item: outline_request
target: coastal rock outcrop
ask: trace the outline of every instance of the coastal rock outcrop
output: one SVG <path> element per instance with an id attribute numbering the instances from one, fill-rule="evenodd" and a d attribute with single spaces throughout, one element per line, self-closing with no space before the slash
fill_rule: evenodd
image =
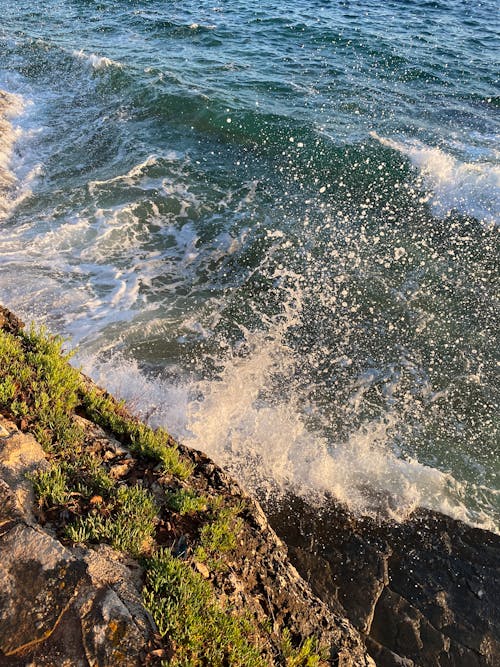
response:
<path id="1" fill-rule="evenodd" d="M 176 444 L 160 451 L 181 456 L 190 478 L 176 479 L 157 460 L 143 455 L 126 434 L 126 423 L 141 433 L 150 447 L 159 446 L 154 433 L 136 420 L 88 378 L 74 370 L 81 396 L 71 417 L 83 452 L 77 461 L 100 475 L 104 483 L 122 489 L 134 489 L 155 504 L 154 545 L 148 553 L 166 550 L 209 585 L 221 609 L 252 617 L 261 631 L 263 664 L 289 665 L 282 644 L 288 637 L 296 652 L 315 636 L 322 656 L 320 664 L 353 667 L 495 667 L 500 663 L 500 536 L 474 528 L 434 512 L 419 509 L 405 524 L 356 516 L 332 498 L 318 508 L 291 494 L 265 510 L 245 493 L 234 480 L 203 453 Z M 106 507 L 102 497 L 78 485 L 65 488 L 66 500 L 43 506 L 35 502 L 32 481 L 59 469 L 28 430 L 30 422 L 10 414 L 5 399 L 0 427 L 0 665 L 55 667 L 155 666 L 176 651 L 166 631 L 161 634 L 143 603 L 144 572 L 137 561 L 92 536 L 80 545 L 65 531 L 86 512 L 105 526 L 114 506 Z M 222 507 L 238 508 L 234 542 L 219 561 L 197 557 L 201 534 L 207 525 L 203 507 L 210 499 Z M 112 433 L 91 419 L 82 397 L 86 394 L 111 414 L 118 426 Z M 0 330 L 20 340 L 23 323 L 0 306 Z M 170 502 L 181 493 L 200 504 L 200 511 L 185 515 Z"/>
<path id="2" fill-rule="evenodd" d="M 155 665 L 164 656 L 150 618 L 141 602 L 142 571 L 136 563 L 103 544 L 90 548 L 62 544 L 50 522 L 40 525 L 32 511 L 33 497 L 27 475 L 47 466 L 43 450 L 31 435 L 20 432 L 13 423 L 0 415 L 0 581 L 0 665 L 69 666 Z M 370 667 L 374 665 L 363 644 L 362 637 L 346 619 L 334 613 L 316 596 L 288 560 L 286 547 L 273 531 L 259 505 L 251 500 L 235 482 L 202 453 L 182 448 L 192 462 L 198 488 L 232 496 L 244 502 L 243 521 L 238 544 L 231 556 L 230 572 L 209 569 L 201 563 L 202 575 L 210 579 L 220 601 L 238 612 L 251 612 L 263 620 L 271 618 L 277 634 L 285 626 L 298 641 L 314 635 L 327 654 L 326 663 L 346 667 Z M 93 441 L 110 452 L 110 458 L 127 456 L 129 474 L 137 474 L 136 462 L 122 445 L 94 424 L 79 417 L 80 425 L 85 428 Z M 187 545 L 189 534 L 180 536 L 176 543 Z M 144 485 L 152 478 L 151 471 L 144 471 Z"/>
<path id="3" fill-rule="evenodd" d="M 25 475 L 47 466 L 44 452 L 32 436 L 21 433 L 12 422 L 0 416 L 0 582 L 0 665 L 20 665 L 86 667 L 90 665 L 124 665 L 132 667 L 143 664 L 153 631 L 146 613 L 141 604 L 137 564 L 121 562 L 118 554 L 104 544 L 95 550 L 80 547 L 70 548 L 63 545 L 47 528 L 43 529 L 34 519 L 31 508 L 30 484 Z"/>
<path id="4" fill-rule="evenodd" d="M 276 628 L 287 626 L 295 637 L 305 637 L 316 636 L 320 645 L 329 648 L 328 663 L 340 667 L 374 667 L 374 663 L 365 648 L 361 636 L 343 614 L 339 614 L 313 593 L 310 587 L 290 562 L 286 545 L 277 535 L 259 504 L 246 495 L 230 476 L 218 467 L 204 454 L 181 446 L 182 451 L 190 458 L 195 466 L 194 475 L 207 491 L 213 490 L 230 494 L 243 500 L 246 508 L 242 514 L 243 524 L 238 544 L 234 552 L 232 572 L 229 578 L 214 573 L 214 583 L 220 594 L 231 606 L 242 611 L 253 608 L 263 618 L 272 618 Z"/>
<path id="5" fill-rule="evenodd" d="M 379 667 L 443 667 L 494 667 L 500 663 L 500 536 L 470 526 L 438 513 L 420 509 L 406 522 L 399 523 L 354 517 L 345 507 L 333 502 L 319 510 L 296 497 L 289 497 L 280 510 L 276 510 L 269 518 L 288 545 L 290 558 L 318 596 L 339 614 L 345 614 L 366 639 L 367 648 Z"/>

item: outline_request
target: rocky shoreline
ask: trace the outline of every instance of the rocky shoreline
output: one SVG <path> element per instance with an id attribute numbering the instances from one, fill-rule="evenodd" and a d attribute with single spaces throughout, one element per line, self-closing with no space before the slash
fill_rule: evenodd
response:
<path id="1" fill-rule="evenodd" d="M 249 616 L 263 663 L 295 667 L 328 664 L 342 666 L 489 666 L 500 664 L 500 537 L 431 512 L 419 511 L 404 525 L 357 518 L 333 500 L 320 510 L 291 495 L 279 508 L 266 508 L 267 515 L 227 474 L 202 453 L 174 444 L 191 473 L 184 482 L 133 447 L 130 435 L 118 436 L 112 419 L 99 423 L 83 398 L 71 418 L 79 430 L 84 456 L 93 456 L 113 488 L 140 488 L 152 498 L 158 510 L 154 523 L 154 543 L 145 545 L 140 556 L 132 558 L 125 547 L 121 553 L 111 538 L 77 541 L 68 538 L 68 527 L 89 517 L 104 522 L 116 511 L 116 502 L 97 493 L 68 493 L 64 502 L 36 502 L 29 476 L 52 468 L 55 455 L 32 436 L 33 422 L 12 412 L 4 399 L 0 426 L 0 665 L 169 665 L 184 649 L 167 631 L 162 632 L 145 601 L 146 564 L 156 549 L 167 549 L 192 575 L 209 584 L 220 608 L 237 617 Z M 214 505 L 235 508 L 235 539 L 215 557 L 203 558 L 199 551 L 205 526 L 213 526 Z M 22 336 L 23 323 L 8 310 L 0 307 L 0 331 L 14 338 Z M 168 500 L 181 492 L 208 501 L 185 514 Z M 113 402 L 86 377 L 79 377 L 83 387 Z M 229 646 L 219 664 L 234 665 Z M 189 664 L 217 664 L 207 657 Z M 251 657 L 241 664 L 254 665 Z"/>
<path id="2" fill-rule="evenodd" d="M 443 666 L 475 667 L 500 664 L 500 536 L 475 528 L 438 513 L 420 509 L 405 523 L 377 522 L 367 517 L 354 517 L 346 508 L 332 502 L 319 511 L 296 497 L 290 497 L 282 509 L 268 517 L 287 544 L 290 559 L 318 597 L 339 614 L 344 614 L 365 639 L 370 654 L 381 667 Z"/>

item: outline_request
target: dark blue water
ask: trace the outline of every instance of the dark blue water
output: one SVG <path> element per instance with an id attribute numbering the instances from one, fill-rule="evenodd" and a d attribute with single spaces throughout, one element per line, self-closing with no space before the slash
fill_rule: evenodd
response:
<path id="1" fill-rule="evenodd" d="M 498 411 L 498 225 L 500 202 L 498 53 L 500 40 L 498 2 L 368 2 L 233 2 L 85 1 L 3 2 L 0 32 L 0 194 L 0 300 L 24 315 L 71 336 L 83 367 L 154 423 L 164 423 L 187 443 L 208 452 L 258 494 L 290 486 L 303 494 L 335 493 L 359 512 L 386 512 L 400 519 L 419 503 L 498 531 L 500 523 Z"/>

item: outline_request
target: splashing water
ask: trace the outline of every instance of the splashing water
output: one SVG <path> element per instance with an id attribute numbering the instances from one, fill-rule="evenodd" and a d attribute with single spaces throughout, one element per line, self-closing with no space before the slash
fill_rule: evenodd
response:
<path id="1" fill-rule="evenodd" d="M 429 147 L 417 140 L 396 141 L 378 136 L 375 131 L 370 134 L 382 144 L 406 155 L 419 170 L 425 185 L 430 191 L 431 204 L 436 214 L 441 217 L 454 210 L 464 215 L 470 215 L 488 223 L 497 223 L 500 219 L 500 164 L 493 162 L 461 162 L 441 149 Z M 499 153 L 495 150 L 495 157 L 498 162 Z M 495 144 L 499 144 L 497 136 Z"/>
<path id="2" fill-rule="evenodd" d="M 30 3 L 6 1 L 0 42 L 0 162 L 0 301 L 71 336 L 83 368 L 154 424 L 165 424 L 187 444 L 206 451 L 256 494 L 275 497 L 288 488 L 317 500 L 332 493 L 360 513 L 403 519 L 420 504 L 496 532 L 500 527 L 498 408 L 498 246 L 499 182 L 495 82 L 490 70 L 493 38 L 488 2 L 460 7 L 450 1 L 429 9 L 418 3 L 361 3 L 365 11 L 354 12 L 344 3 L 318 7 L 299 1 L 279 13 L 268 1 L 253 9 L 238 2 L 217 11 L 207 3 L 124 5 L 105 0 L 100 4 L 49 4 L 41 18 Z M 448 27 L 446 48 L 441 42 L 443 20 Z"/>
<path id="3" fill-rule="evenodd" d="M 22 97 L 0 90 L 0 220 L 6 217 L 11 209 L 15 206 L 15 196 L 13 192 L 16 181 L 15 175 L 11 169 L 11 164 L 13 148 L 17 138 L 19 137 L 20 131 L 11 122 L 12 117 L 21 113 L 23 106 Z"/>

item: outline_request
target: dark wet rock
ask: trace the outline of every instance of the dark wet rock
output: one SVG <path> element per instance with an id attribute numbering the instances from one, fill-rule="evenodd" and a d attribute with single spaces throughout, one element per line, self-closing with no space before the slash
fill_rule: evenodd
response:
<path id="1" fill-rule="evenodd" d="M 11 311 L 4 307 L 0 305 L 0 329 L 2 329 L 8 333 L 12 333 L 15 334 L 26 325 L 15 315 Z"/>
<path id="2" fill-rule="evenodd" d="M 344 613 L 365 637 L 370 653 L 380 667 L 407 666 L 450 666 L 465 667 L 500 665 L 500 537 L 431 511 L 419 510 L 405 523 L 378 522 L 368 518 L 355 518 L 344 508 L 332 502 L 329 507 L 319 510 L 291 496 L 282 507 L 271 514 L 271 521 L 288 545 L 291 559 L 317 595 L 339 614 Z"/>

